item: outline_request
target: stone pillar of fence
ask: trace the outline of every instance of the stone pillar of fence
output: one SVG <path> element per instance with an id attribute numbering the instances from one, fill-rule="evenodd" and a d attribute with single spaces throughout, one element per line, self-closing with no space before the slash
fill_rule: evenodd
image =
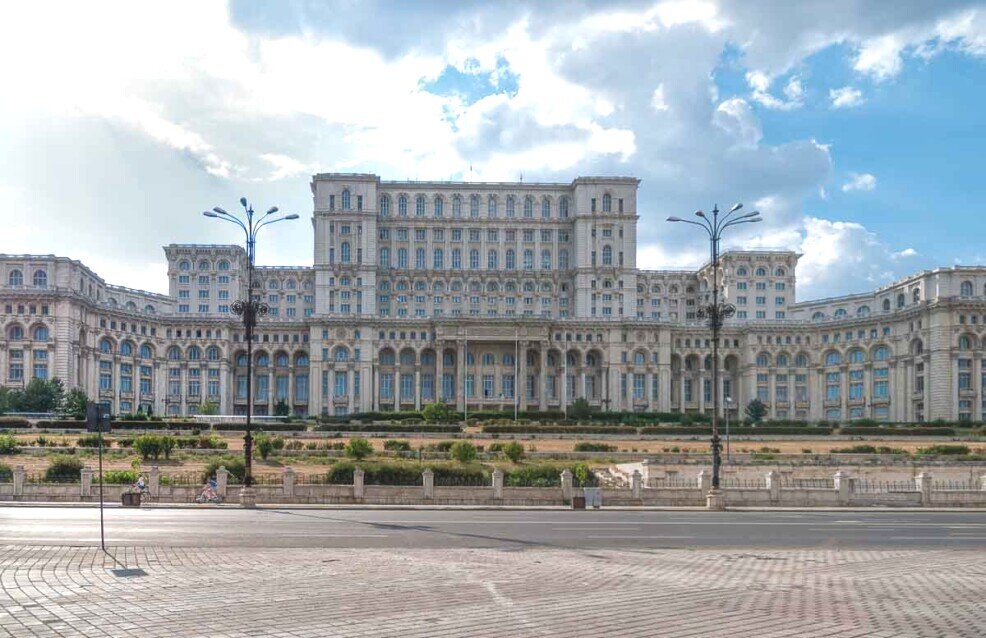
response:
<path id="1" fill-rule="evenodd" d="M 90 497 L 92 493 L 93 474 L 93 470 L 89 468 L 83 468 L 81 471 L 81 497 L 86 498 Z"/>
<path id="2" fill-rule="evenodd" d="M 290 466 L 286 466 L 283 471 L 282 485 L 283 491 L 283 496 L 290 498 L 294 496 L 295 478 L 295 471 Z"/>
<path id="3" fill-rule="evenodd" d="M 161 476 L 160 470 L 158 466 L 151 466 L 148 479 L 148 491 L 152 497 L 159 497 Z"/>
<path id="4" fill-rule="evenodd" d="M 849 498 L 850 480 L 847 474 L 846 474 L 840 470 L 835 473 L 833 481 L 834 483 L 834 488 L 837 493 L 837 500 L 839 505 L 849 505 Z"/>
<path id="5" fill-rule="evenodd" d="M 653 474 L 654 468 L 651 467 L 653 461 L 650 459 L 646 459 L 641 462 L 641 471 L 644 483 L 649 486 L 651 485 L 651 480 L 655 478 Z"/>
<path id="6" fill-rule="evenodd" d="M 562 496 L 566 501 L 570 501 L 573 495 L 573 473 L 567 468 L 561 472 L 561 480 Z"/>
<path id="7" fill-rule="evenodd" d="M 981 491 L 986 491 L 986 474 L 985 474 L 980 477 Z"/>
<path id="8" fill-rule="evenodd" d="M 493 496 L 494 499 L 503 499 L 504 473 L 498 468 L 493 470 L 492 476 Z M 984 485 L 986 485 L 986 476 L 984 476 Z"/>
<path id="9" fill-rule="evenodd" d="M 771 502 L 776 502 L 780 500 L 781 482 L 781 474 L 775 470 L 769 471 L 766 476 L 766 487 L 769 492 L 769 498 Z"/>
<path id="10" fill-rule="evenodd" d="M 13 492 L 14 496 L 22 496 L 24 493 L 24 487 L 26 479 L 26 473 L 24 467 L 20 465 L 14 467 L 13 472 Z"/>
<path id="11" fill-rule="evenodd" d="M 698 484 L 700 491 L 704 494 L 708 492 L 711 489 L 712 481 L 711 473 L 706 470 L 701 470 L 698 475 Z"/>
<path id="12" fill-rule="evenodd" d="M 354 499 L 361 500 L 364 498 L 364 471 L 361 467 L 354 470 L 353 487 Z"/>
<path id="13" fill-rule="evenodd" d="M 434 499 L 434 473 L 430 468 L 426 468 L 422 473 L 423 489 L 423 494 L 425 499 Z"/>
<path id="14" fill-rule="evenodd" d="M 915 477 L 916 486 L 921 495 L 921 502 L 922 506 L 931 506 L 931 495 L 933 476 L 929 473 L 923 472 Z"/>
<path id="15" fill-rule="evenodd" d="M 643 474 L 638 470 L 635 469 L 631 477 L 631 495 L 633 499 L 638 500 L 642 497 L 642 489 Z"/>
<path id="16" fill-rule="evenodd" d="M 216 472 L 217 493 L 222 497 L 225 498 L 227 494 L 227 489 L 229 473 L 225 466 L 220 466 Z"/>

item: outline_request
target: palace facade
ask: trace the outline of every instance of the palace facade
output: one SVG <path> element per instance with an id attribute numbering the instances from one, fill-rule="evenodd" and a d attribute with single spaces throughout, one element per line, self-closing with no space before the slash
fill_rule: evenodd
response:
<path id="1" fill-rule="evenodd" d="M 414 409 L 438 399 L 462 409 L 563 410 L 579 397 L 604 410 L 711 412 L 711 338 L 696 310 L 710 299 L 711 263 L 696 270 L 642 270 L 636 266 L 637 178 L 581 176 L 570 183 L 393 182 L 369 174 L 320 174 L 312 177 L 314 256 L 313 267 L 257 267 L 250 294 L 271 308 L 254 335 L 254 413 L 270 415 L 282 400 L 297 414 L 346 414 L 366 411 Z M 738 309 L 722 332 L 720 404 L 735 417 L 752 398 L 760 397 L 774 419 L 923 421 L 936 419 L 981 421 L 986 407 L 986 268 L 942 268 L 920 272 L 868 293 L 796 302 L 796 252 L 756 250 L 724 253 L 718 278 L 724 297 Z M 229 307 L 248 294 L 246 253 L 237 245 L 166 245 L 170 294 L 166 296 L 109 284 L 79 261 L 48 255 L 0 255 L 0 383 L 18 388 L 33 378 L 58 377 L 120 414 L 150 409 L 161 415 L 193 415 L 206 400 L 218 403 L 222 414 L 243 414 L 246 408 L 246 351 L 241 324 Z"/>

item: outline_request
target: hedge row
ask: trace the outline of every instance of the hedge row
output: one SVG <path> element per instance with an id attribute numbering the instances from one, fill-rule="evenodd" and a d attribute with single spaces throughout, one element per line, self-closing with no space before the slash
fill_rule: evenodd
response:
<path id="1" fill-rule="evenodd" d="M 398 424 L 334 424 L 328 423 L 317 425 L 316 430 L 326 432 L 398 432 L 403 433 L 414 432 L 461 433 L 461 426 L 445 424 L 426 424 L 428 423 L 410 425 Z"/>
<path id="2" fill-rule="evenodd" d="M 256 422 L 251 424 L 251 429 L 256 431 L 275 432 L 303 432 L 308 430 L 308 424 L 303 422 L 289 423 L 284 423 Z M 217 432 L 240 431 L 245 431 L 246 428 L 245 423 L 216 423 L 212 425 L 212 429 Z"/>
<path id="3" fill-rule="evenodd" d="M 489 472 L 486 468 L 477 465 L 453 466 L 438 464 L 417 464 L 359 463 L 364 472 L 364 485 L 421 486 L 423 481 L 422 474 L 427 467 L 433 471 L 436 486 L 451 485 L 474 486 L 486 486 L 492 484 Z M 323 475 L 319 477 L 320 481 L 329 484 L 338 484 L 349 485 L 353 483 L 354 471 L 357 465 L 352 462 L 344 461 L 335 464 Z"/>
<path id="4" fill-rule="evenodd" d="M 953 428 L 940 426 L 928 427 L 889 428 L 860 426 L 847 426 L 840 428 L 840 433 L 846 435 L 867 435 L 890 436 L 955 436 L 955 431 Z"/>
<path id="5" fill-rule="evenodd" d="M 26 419 L 19 417 L 10 417 L 0 416 L 0 428 L 29 428 L 30 424 Z"/>
<path id="6" fill-rule="evenodd" d="M 637 428 L 616 426 L 536 426 L 514 425 L 487 425 L 482 428 L 484 433 L 497 434 L 599 434 L 632 435 L 637 434 Z"/>

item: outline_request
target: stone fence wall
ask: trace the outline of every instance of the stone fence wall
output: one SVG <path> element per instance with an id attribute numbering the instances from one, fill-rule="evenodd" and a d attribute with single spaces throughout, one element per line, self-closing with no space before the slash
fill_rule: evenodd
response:
<path id="1" fill-rule="evenodd" d="M 366 484 L 364 472 L 356 468 L 352 484 L 304 483 L 291 467 L 283 469 L 281 484 L 255 485 L 256 502 L 264 504 L 328 504 L 546 506 L 566 505 L 585 491 L 574 486 L 574 477 L 567 469 L 561 473 L 559 487 L 505 487 L 503 472 L 494 470 L 490 486 L 436 486 L 431 470 L 423 471 L 421 484 L 408 486 Z M 762 480 L 722 486 L 727 507 L 828 507 L 853 506 L 948 507 L 986 507 L 986 474 L 977 483 L 935 483 L 930 473 L 921 473 L 913 481 L 871 482 L 853 478 L 840 471 L 822 485 L 815 479 L 801 483 L 797 480 L 782 479 L 780 473 L 771 470 Z M 632 474 L 630 488 L 601 488 L 596 493 L 604 506 L 703 506 L 711 485 L 711 474 L 703 469 L 694 479 L 648 480 L 637 470 Z M 14 468 L 12 482 L 0 484 L 0 501 L 39 501 L 92 502 L 99 499 L 99 486 L 91 469 L 84 469 L 79 483 L 29 483 L 22 465 Z M 199 485 L 171 485 L 155 465 L 149 472 L 147 501 L 163 503 L 192 503 L 203 490 Z M 229 485 L 229 473 L 221 467 L 217 473 L 217 491 L 231 502 L 238 502 L 239 485 Z M 130 486 L 103 485 L 105 501 L 118 502 Z"/>

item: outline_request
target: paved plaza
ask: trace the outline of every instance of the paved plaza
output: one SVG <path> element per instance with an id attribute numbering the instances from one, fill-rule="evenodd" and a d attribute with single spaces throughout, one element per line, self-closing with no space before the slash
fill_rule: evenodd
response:
<path id="1" fill-rule="evenodd" d="M 3 546 L 0 550 L 0 636 L 312 636 L 436 637 L 441 636 L 685 636 L 728 635 L 734 638 L 796 636 L 986 636 L 986 553 L 976 550 L 793 550 L 777 551 L 705 549 L 590 550 L 552 549 L 386 549 L 113 547 L 114 560 L 93 546 Z M 113 572 L 122 567 L 143 572 Z"/>

